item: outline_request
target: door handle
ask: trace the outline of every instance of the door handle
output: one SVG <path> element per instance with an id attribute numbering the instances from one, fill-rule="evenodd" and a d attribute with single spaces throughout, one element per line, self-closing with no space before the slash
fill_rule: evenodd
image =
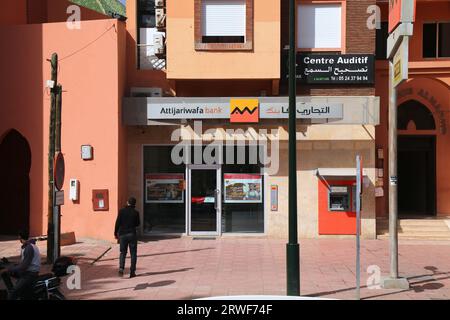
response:
<path id="1" fill-rule="evenodd" d="M 214 193 L 214 207 L 217 211 L 218 207 L 218 201 L 219 195 L 220 193 L 218 189 L 216 189 Z"/>

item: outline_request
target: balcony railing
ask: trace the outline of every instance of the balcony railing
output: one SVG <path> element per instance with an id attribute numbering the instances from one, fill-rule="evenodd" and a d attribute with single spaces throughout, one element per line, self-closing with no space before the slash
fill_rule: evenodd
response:
<path id="1" fill-rule="evenodd" d="M 166 59 L 163 59 L 155 55 L 155 47 L 152 43 L 151 45 L 145 44 L 137 44 L 138 58 L 138 69 L 143 70 L 165 70 L 166 66 Z"/>

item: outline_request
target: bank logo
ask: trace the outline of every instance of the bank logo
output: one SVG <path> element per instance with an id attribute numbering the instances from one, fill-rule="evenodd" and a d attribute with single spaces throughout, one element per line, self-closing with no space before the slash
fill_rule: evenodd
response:
<path id="1" fill-rule="evenodd" d="M 259 123 L 259 103 L 258 99 L 230 99 L 230 122 L 235 123 Z"/>

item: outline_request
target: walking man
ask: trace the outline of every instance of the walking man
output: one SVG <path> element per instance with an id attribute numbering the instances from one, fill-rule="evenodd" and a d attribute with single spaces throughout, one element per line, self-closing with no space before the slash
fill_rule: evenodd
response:
<path id="1" fill-rule="evenodd" d="M 136 277 L 137 249 L 137 238 L 136 229 L 140 224 L 139 212 L 135 210 L 136 200 L 134 197 L 130 197 L 127 202 L 127 206 L 120 210 L 115 225 L 115 237 L 119 240 L 120 246 L 119 272 L 119 276 L 123 276 L 125 267 L 125 262 L 128 249 L 129 246 L 131 257 L 130 278 Z"/>

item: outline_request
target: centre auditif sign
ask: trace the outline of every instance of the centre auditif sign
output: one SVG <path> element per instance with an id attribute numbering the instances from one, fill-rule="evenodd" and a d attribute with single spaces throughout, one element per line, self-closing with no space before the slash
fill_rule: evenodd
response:
<path id="1" fill-rule="evenodd" d="M 305 53 L 297 53 L 297 60 L 296 76 L 299 83 L 308 84 L 374 84 L 374 55 L 362 54 L 350 54 L 342 55 L 338 54 L 332 55 L 313 54 Z M 287 62 L 283 71 L 283 79 L 288 80 Z"/>

